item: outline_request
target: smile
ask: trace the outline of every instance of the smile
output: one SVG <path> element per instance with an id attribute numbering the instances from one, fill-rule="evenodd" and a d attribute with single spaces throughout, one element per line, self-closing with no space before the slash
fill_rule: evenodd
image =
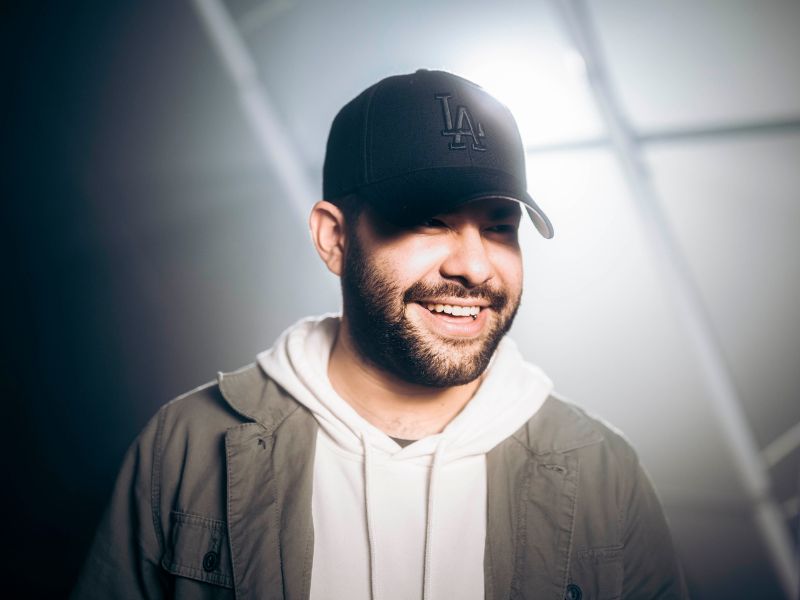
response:
<path id="1" fill-rule="evenodd" d="M 417 314 L 430 332 L 444 338 L 471 339 L 479 339 L 492 325 L 491 305 L 484 300 L 476 299 L 463 299 L 456 303 L 451 299 L 447 298 L 451 303 L 447 304 L 442 301 L 446 299 L 426 298 L 409 304 L 413 314 Z M 466 302 L 473 302 L 468 306 Z"/>
<path id="2" fill-rule="evenodd" d="M 463 306 L 444 304 L 427 303 L 423 305 L 432 313 L 443 313 L 454 316 L 468 316 L 475 319 L 481 310 L 481 306 Z"/>

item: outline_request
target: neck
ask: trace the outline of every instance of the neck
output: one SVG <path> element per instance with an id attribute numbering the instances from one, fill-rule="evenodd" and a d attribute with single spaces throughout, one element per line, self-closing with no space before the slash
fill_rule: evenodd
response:
<path id="1" fill-rule="evenodd" d="M 437 388 L 410 383 L 364 360 L 353 343 L 346 320 L 342 319 L 328 365 L 328 375 L 334 390 L 365 419 L 391 437 L 415 440 L 441 432 L 464 407 L 474 394 L 480 384 L 480 378 L 465 385 Z"/>

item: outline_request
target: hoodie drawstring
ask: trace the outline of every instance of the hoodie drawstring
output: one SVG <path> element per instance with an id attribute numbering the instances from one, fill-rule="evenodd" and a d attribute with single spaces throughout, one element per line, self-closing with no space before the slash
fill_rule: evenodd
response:
<path id="1" fill-rule="evenodd" d="M 438 481 L 438 476 L 445 445 L 442 440 L 437 446 L 434 454 L 432 467 L 430 473 L 428 493 L 424 561 L 423 584 L 423 600 L 430 600 L 431 596 L 432 567 L 433 529 L 433 524 L 435 509 L 435 486 Z"/>
<path id="2" fill-rule="evenodd" d="M 367 527 L 369 554 L 370 586 L 370 596 L 372 600 L 378 600 L 377 589 L 376 557 L 375 528 L 371 509 L 370 508 L 372 493 L 372 479 L 370 473 L 372 469 L 372 449 L 366 438 L 366 435 L 362 432 L 361 439 L 364 450 L 364 475 L 365 497 L 365 507 L 367 522 Z"/>
<path id="3" fill-rule="evenodd" d="M 438 480 L 445 445 L 442 440 L 436 447 L 431 468 L 428 489 L 423 576 L 423 600 L 430 600 L 431 596 L 432 574 L 433 522 L 435 514 L 435 490 Z M 370 581 L 370 596 L 372 600 L 378 600 L 377 567 L 377 550 L 375 540 L 375 529 L 373 517 L 370 508 L 372 500 L 372 479 L 371 474 L 373 463 L 373 451 L 364 433 L 362 433 L 361 440 L 364 451 L 364 470 L 365 504 L 369 553 Z"/>

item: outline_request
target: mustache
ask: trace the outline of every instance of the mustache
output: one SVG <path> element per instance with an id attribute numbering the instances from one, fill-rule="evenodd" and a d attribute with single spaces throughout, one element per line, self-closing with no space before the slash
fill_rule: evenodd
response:
<path id="1" fill-rule="evenodd" d="M 453 297 L 463 299 L 477 299 L 486 301 L 496 310 L 502 310 L 509 302 L 508 296 L 505 292 L 487 285 L 483 285 L 471 288 L 467 288 L 454 282 L 442 282 L 438 284 L 429 284 L 422 282 L 416 282 L 405 291 L 403 298 L 404 303 L 417 302 L 424 299 L 440 297 Z"/>

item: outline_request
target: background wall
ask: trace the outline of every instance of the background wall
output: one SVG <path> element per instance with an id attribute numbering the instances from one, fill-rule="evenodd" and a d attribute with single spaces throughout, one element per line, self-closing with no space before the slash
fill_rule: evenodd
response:
<path id="1" fill-rule="evenodd" d="M 529 153 L 529 188 L 557 227 L 552 243 L 525 232 L 527 289 L 513 334 L 530 360 L 543 366 L 563 393 L 619 426 L 635 444 L 665 503 L 694 598 L 784 598 L 775 562 L 753 510 L 753 488 L 742 475 L 737 449 L 696 348 L 698 336 L 719 350 L 722 377 L 731 382 L 735 410 L 757 452 L 754 463 L 763 471 L 796 565 L 800 463 L 793 428 L 800 420 L 800 120 L 800 8 L 796 2 L 590 2 L 404 3 L 229 0 L 222 4 L 251 60 L 272 114 L 284 135 L 278 164 L 263 131 L 255 127 L 196 4 L 151 2 L 9 7 L 2 10 L 3 100 L 4 345 L 3 384 L 8 412 L 5 456 L 12 536 L 5 565 L 28 597 L 66 595 L 79 569 L 125 449 L 149 417 L 169 398 L 249 362 L 288 325 L 305 315 L 339 309 L 338 284 L 314 256 L 301 215 L 316 197 L 298 197 L 297 189 L 318 193 L 327 127 L 341 104 L 380 77 L 421 67 L 450 69 L 483 84 L 503 98 L 517 115 Z M 578 24 L 589 28 L 620 117 L 635 145 L 649 195 L 637 195 L 618 153 L 587 64 L 563 6 L 583 9 Z M 654 206 L 678 267 L 665 267 L 647 214 Z M 704 317 L 699 333 L 675 294 L 676 283 L 687 284 Z M 789 444 L 785 457 L 774 461 L 776 438 Z"/>

